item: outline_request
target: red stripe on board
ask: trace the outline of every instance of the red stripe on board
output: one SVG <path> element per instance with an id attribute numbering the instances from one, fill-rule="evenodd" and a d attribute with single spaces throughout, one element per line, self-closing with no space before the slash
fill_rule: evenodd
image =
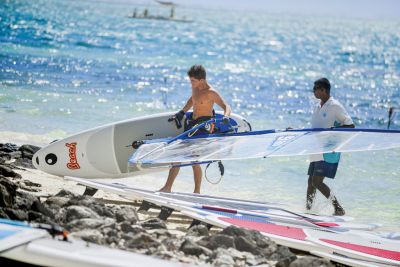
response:
<path id="1" fill-rule="evenodd" d="M 379 257 L 393 260 L 398 261 L 400 261 L 400 252 L 398 251 L 394 251 L 382 249 L 371 247 L 360 245 L 332 240 L 326 239 L 320 239 L 321 241 L 337 246 L 352 250 Z"/>
<path id="2" fill-rule="evenodd" d="M 202 208 L 205 209 L 224 212 L 231 213 L 232 213 L 236 214 L 237 212 L 236 210 L 224 208 L 211 206 L 203 205 Z"/>
<path id="3" fill-rule="evenodd" d="M 306 235 L 302 229 L 300 228 L 286 226 L 266 223 L 252 221 L 233 218 L 221 217 L 217 218 L 221 220 L 229 223 L 235 226 L 243 227 L 248 229 L 257 230 L 261 232 L 272 234 L 279 236 L 300 240 L 305 241 Z"/>
<path id="4" fill-rule="evenodd" d="M 313 224 L 324 227 L 335 227 L 339 226 L 338 224 L 330 222 L 313 222 Z"/>

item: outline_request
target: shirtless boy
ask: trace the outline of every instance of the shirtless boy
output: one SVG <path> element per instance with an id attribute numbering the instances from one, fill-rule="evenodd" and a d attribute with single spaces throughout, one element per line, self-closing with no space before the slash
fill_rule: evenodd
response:
<path id="1" fill-rule="evenodd" d="M 179 112 L 175 114 L 173 118 L 181 122 L 186 112 L 193 108 L 193 113 L 191 117 L 187 117 L 184 123 L 184 127 L 185 131 L 188 130 L 201 123 L 210 120 L 213 116 L 213 107 L 215 103 L 224 110 L 224 121 L 227 121 L 231 113 L 231 108 L 221 96 L 206 80 L 206 72 L 203 66 L 199 65 L 194 65 L 189 69 L 188 74 L 191 84 L 192 90 L 192 94 L 183 108 Z M 162 192 L 171 192 L 174 181 L 179 172 L 180 167 L 171 167 L 167 180 L 164 186 L 159 190 Z M 200 193 L 202 177 L 202 170 L 200 165 L 193 165 L 194 181 L 195 184 L 194 193 Z"/>

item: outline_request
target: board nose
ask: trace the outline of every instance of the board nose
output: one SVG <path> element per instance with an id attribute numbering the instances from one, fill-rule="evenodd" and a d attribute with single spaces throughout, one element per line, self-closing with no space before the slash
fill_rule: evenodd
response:
<path id="1" fill-rule="evenodd" d="M 40 162 L 38 152 L 37 152 L 33 155 L 32 159 L 32 163 L 36 169 L 39 169 Z"/>

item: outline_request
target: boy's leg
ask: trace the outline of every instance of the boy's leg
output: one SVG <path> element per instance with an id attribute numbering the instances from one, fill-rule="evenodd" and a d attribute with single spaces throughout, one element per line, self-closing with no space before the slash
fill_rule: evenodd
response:
<path id="1" fill-rule="evenodd" d="M 168 177 L 166 182 L 164 186 L 158 191 L 162 192 L 171 192 L 172 190 L 172 186 L 180 170 L 180 167 L 172 167 L 169 171 Z"/>
<path id="2" fill-rule="evenodd" d="M 200 165 L 193 165 L 192 168 L 193 168 L 194 180 L 195 187 L 194 189 L 194 193 L 200 193 L 202 177 L 202 170 Z"/>

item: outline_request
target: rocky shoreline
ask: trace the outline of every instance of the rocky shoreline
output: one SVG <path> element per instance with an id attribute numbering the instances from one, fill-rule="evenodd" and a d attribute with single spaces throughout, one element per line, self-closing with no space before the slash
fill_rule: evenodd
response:
<path id="1" fill-rule="evenodd" d="M 90 242 L 111 247 L 140 253 L 163 259 L 192 264 L 215 266 L 276 266 L 280 267 L 315 266 L 333 266 L 329 261 L 312 256 L 296 254 L 287 247 L 278 245 L 256 231 L 251 231 L 240 228 L 232 227 L 210 231 L 204 224 L 196 225 L 185 231 L 173 229 L 168 221 L 163 221 L 156 217 L 138 214 L 134 205 L 124 204 L 111 204 L 105 203 L 93 197 L 80 195 L 61 188 L 58 192 L 43 199 L 34 194 L 42 190 L 42 184 L 30 180 L 29 173 L 23 174 L 25 170 L 34 168 L 31 162 L 33 154 L 40 148 L 32 145 L 25 145 L 19 146 L 8 143 L 4 144 L 0 143 L 0 217 L 15 220 L 58 225 L 69 231 L 71 236 Z"/>

